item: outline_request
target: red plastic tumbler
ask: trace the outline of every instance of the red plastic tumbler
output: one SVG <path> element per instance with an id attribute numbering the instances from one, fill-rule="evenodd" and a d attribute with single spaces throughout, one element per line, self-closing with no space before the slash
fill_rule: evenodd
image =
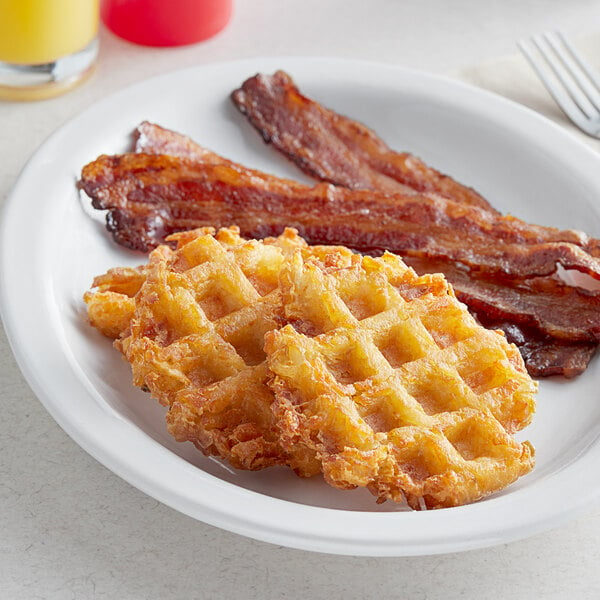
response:
<path id="1" fill-rule="evenodd" d="M 233 0 L 101 0 L 101 18 L 105 25 L 118 36 L 135 43 L 150 46 L 178 46 L 196 43 L 214 36 L 226 26 L 231 16 Z"/>

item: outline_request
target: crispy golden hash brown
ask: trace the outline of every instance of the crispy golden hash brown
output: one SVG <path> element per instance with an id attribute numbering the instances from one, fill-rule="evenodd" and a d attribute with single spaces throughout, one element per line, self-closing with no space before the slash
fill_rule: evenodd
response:
<path id="1" fill-rule="evenodd" d="M 95 277 L 92 284 L 94 291 L 89 291 L 84 294 L 84 300 L 87 306 L 88 317 L 91 324 L 106 336 L 115 339 L 120 337 L 125 331 L 129 330 L 135 307 L 134 297 L 140 289 L 146 278 L 146 270 L 145 265 L 137 268 L 120 267 L 111 269 L 106 273 Z"/>
<path id="2" fill-rule="evenodd" d="M 222 229 L 215 235 L 211 228 L 173 235 L 170 239 L 178 247 L 161 246 L 149 255 L 149 265 L 135 269 L 113 269 L 94 280 L 95 290 L 84 295 L 91 323 L 107 336 L 117 339 L 115 343 L 132 367 L 134 384 L 148 390 L 162 404 L 170 408 L 167 418 L 168 429 L 178 441 L 192 441 L 202 452 L 226 458 L 238 469 L 259 469 L 274 465 L 288 465 L 304 476 L 316 474 L 320 468 L 313 451 L 303 447 L 282 449 L 272 410 L 273 394 L 267 385 L 268 375 L 263 348 L 265 331 L 282 326 L 284 320 L 278 281 L 280 268 L 286 257 L 296 249 L 326 263 L 330 254 L 338 260 L 351 256 L 350 250 L 309 246 L 292 230 L 263 242 L 242 240 L 236 228 Z"/>
<path id="3" fill-rule="evenodd" d="M 533 415 L 535 384 L 526 373 L 519 352 L 501 334 L 481 328 L 458 301 L 442 275 L 418 276 L 399 259 L 389 253 L 378 259 L 364 258 L 342 247 L 308 245 L 292 230 L 263 241 L 241 239 L 237 228 L 214 230 L 206 228 L 174 235 L 150 254 L 147 266 L 113 269 L 94 280 L 95 289 L 84 296 L 91 323 L 114 342 L 132 368 L 134 384 L 147 390 L 168 409 L 167 428 L 178 441 L 192 441 L 203 453 L 227 459 L 234 467 L 253 470 L 275 465 L 287 465 L 304 477 L 323 471 L 327 481 L 338 488 L 366 486 L 381 500 L 407 501 L 414 508 L 450 506 L 472 501 L 504 487 L 533 467 L 533 450 L 528 443 L 520 444 L 509 435 L 527 425 Z"/>
<path id="4" fill-rule="evenodd" d="M 380 499 L 407 500 L 411 507 L 447 507 L 471 502 L 508 485 L 533 467 L 533 449 L 529 443 L 519 443 L 509 435 L 529 423 L 533 414 L 536 385 L 527 374 L 520 354 L 501 334 L 481 328 L 457 300 L 442 275 L 418 276 L 397 257 L 389 253 L 378 259 L 354 255 L 351 266 L 329 268 L 296 255 L 285 265 L 280 279 L 286 318 L 292 324 L 265 334 L 269 368 L 274 374 L 275 407 L 283 446 L 305 445 L 317 453 L 327 482 L 339 488 L 367 487 Z"/>

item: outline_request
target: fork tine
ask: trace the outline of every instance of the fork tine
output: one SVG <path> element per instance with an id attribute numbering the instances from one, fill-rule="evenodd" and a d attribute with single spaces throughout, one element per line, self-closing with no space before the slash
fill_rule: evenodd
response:
<path id="1" fill-rule="evenodd" d="M 580 68 L 585 74 L 589 80 L 593 82 L 598 91 L 600 88 L 600 76 L 598 73 L 583 56 L 570 42 L 562 33 L 557 31 L 556 34 L 563 44 L 569 51 Z"/>
<path id="2" fill-rule="evenodd" d="M 598 112 L 593 106 L 574 80 L 566 65 L 561 64 L 552 53 L 553 51 L 547 39 L 541 36 L 534 36 L 533 40 L 538 49 L 556 76 L 572 99 L 586 116 L 591 118 L 597 116 Z"/>
<path id="3" fill-rule="evenodd" d="M 553 35 L 549 33 L 544 34 L 544 37 L 561 60 L 572 78 L 576 81 L 584 92 L 592 106 L 595 112 L 588 116 L 597 116 L 600 109 L 600 94 L 596 86 L 585 68 L 580 61 L 584 58 L 579 54 L 572 54 L 577 52 L 566 40 L 560 33 L 556 32 Z"/>
<path id="4" fill-rule="evenodd" d="M 523 54 L 529 62 L 541 81 L 544 85 L 557 104 L 569 118 L 579 127 L 583 129 L 586 129 L 585 117 L 580 109 L 565 91 L 562 86 L 559 85 L 549 77 L 542 61 L 533 53 L 528 44 L 524 41 L 519 41 L 518 46 Z"/>

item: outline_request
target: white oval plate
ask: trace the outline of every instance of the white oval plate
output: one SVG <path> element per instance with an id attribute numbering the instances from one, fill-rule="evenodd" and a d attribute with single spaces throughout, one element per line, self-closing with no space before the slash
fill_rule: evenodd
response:
<path id="1" fill-rule="evenodd" d="M 378 506 L 365 490 L 346 492 L 330 488 L 319 479 L 301 480 L 283 468 L 254 473 L 238 472 L 197 452 L 190 444 L 176 444 L 165 431 L 163 408 L 132 386 L 128 367 L 108 341 L 87 324 L 81 298 L 94 276 L 113 266 L 144 263 L 144 257 L 116 246 L 103 228 L 103 215 L 89 209 L 89 200 L 77 194 L 75 184 L 82 166 L 100 154 L 126 151 L 133 128 L 145 119 L 188 134 L 198 142 L 234 160 L 278 175 L 307 180 L 292 166 L 266 145 L 231 104 L 228 94 L 254 73 L 287 69 L 307 95 L 374 128 L 394 149 L 411 151 L 430 164 L 477 189 L 499 209 L 537 223 L 582 229 L 600 236 L 600 158 L 551 123 L 519 105 L 459 83 L 390 66 L 325 59 L 256 59 L 187 69 L 142 82 L 97 103 L 53 134 L 29 161 L 5 205 L 1 226 L 1 306 L 4 323 L 21 369 L 37 396 L 64 430 L 101 463 L 138 488 L 166 504 L 197 519 L 240 534 L 291 547 L 340 554 L 401 556 L 459 551 L 518 539 L 557 525 L 595 504 L 600 494 L 600 404 L 597 397 L 600 362 L 596 359 L 584 375 L 572 382 L 542 381 L 534 424 L 523 433 L 537 448 L 536 470 L 502 492 L 469 506 L 426 512 L 409 512 L 387 503 Z"/>

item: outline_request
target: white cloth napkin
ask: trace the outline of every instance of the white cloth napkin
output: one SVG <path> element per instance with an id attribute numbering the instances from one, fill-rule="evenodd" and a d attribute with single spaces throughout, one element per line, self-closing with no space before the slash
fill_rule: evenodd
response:
<path id="1" fill-rule="evenodd" d="M 529 107 L 563 126 L 567 130 L 589 146 L 600 151 L 600 140 L 588 136 L 575 127 L 558 107 L 525 58 L 519 53 L 450 73 L 453 77 L 504 96 Z M 600 33 L 571 39 L 571 41 L 600 73 Z"/>

